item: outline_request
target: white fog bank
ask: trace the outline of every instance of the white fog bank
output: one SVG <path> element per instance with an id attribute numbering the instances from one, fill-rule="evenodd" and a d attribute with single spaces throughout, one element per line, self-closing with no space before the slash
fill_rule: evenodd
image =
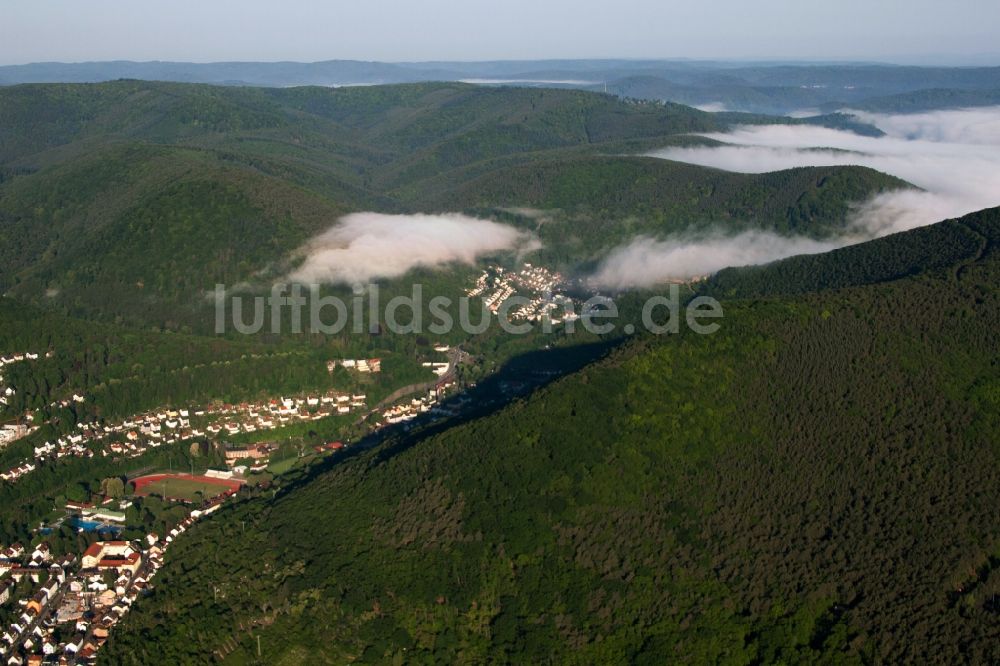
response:
<path id="1" fill-rule="evenodd" d="M 291 281 L 302 283 L 363 283 L 373 279 L 397 277 L 416 267 L 435 268 L 451 263 L 473 264 L 479 256 L 500 251 L 525 249 L 538 246 L 537 240 L 531 235 L 507 225 L 458 214 L 418 215 L 391 215 L 375 213 L 355 213 L 343 217 L 327 231 L 308 242 L 299 252 L 306 260 L 286 278 Z"/>
<path id="2" fill-rule="evenodd" d="M 704 135 L 728 145 L 708 147 L 670 148 L 649 153 L 656 157 L 743 173 L 760 173 L 805 166 L 861 165 L 896 176 L 923 189 L 891 191 L 859 204 L 849 229 L 843 236 L 822 241 L 784 237 L 765 232 L 748 232 L 733 236 L 722 233 L 696 237 L 674 237 L 661 240 L 637 239 L 611 252 L 596 272 L 595 282 L 609 287 L 648 286 L 667 279 L 680 279 L 709 274 L 727 266 L 765 263 L 796 254 L 819 252 L 1000 205 L 1000 107 L 900 115 L 855 113 L 860 119 L 878 126 L 887 136 L 867 137 L 844 131 L 810 126 L 743 126 L 729 132 Z"/>

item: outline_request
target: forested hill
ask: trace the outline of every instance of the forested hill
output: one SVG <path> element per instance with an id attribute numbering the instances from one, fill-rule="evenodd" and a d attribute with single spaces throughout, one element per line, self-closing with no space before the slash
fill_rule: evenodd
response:
<path id="1" fill-rule="evenodd" d="M 853 167 L 848 170 L 826 167 L 805 167 L 760 174 L 733 173 L 650 157 L 593 156 L 566 160 L 548 160 L 495 170 L 439 197 L 437 205 L 487 210 L 505 207 L 528 207 L 545 211 L 560 211 L 536 230 L 547 243 L 558 247 L 561 239 L 577 237 L 591 251 L 625 241 L 637 234 L 661 235 L 719 228 L 733 234 L 750 229 L 767 229 L 781 234 L 820 237 L 845 230 L 854 212 L 846 202 L 860 201 L 880 192 L 908 187 L 904 181 L 864 167 Z M 608 219 L 626 222 L 618 225 L 608 224 Z"/>
<path id="2" fill-rule="evenodd" d="M 626 102 L 607 95 L 570 90 L 487 88 L 451 83 L 344 88 L 263 89 L 130 81 L 99 84 L 29 85 L 0 88 L 0 291 L 65 313 L 177 330 L 203 320 L 204 292 L 217 283 L 234 284 L 248 280 L 350 211 L 429 212 L 474 209 L 485 216 L 504 217 L 497 207 L 558 207 L 562 225 L 549 225 L 545 242 L 565 262 L 588 260 L 634 233 L 663 234 L 694 226 L 761 227 L 817 236 L 843 225 L 854 203 L 906 183 L 860 167 L 835 167 L 750 176 L 624 156 L 666 144 L 705 141 L 689 133 L 724 129 L 736 122 L 800 122 L 734 114 L 712 114 L 673 104 Z"/>
<path id="3" fill-rule="evenodd" d="M 1000 482 L 1000 291 L 1000 255 L 991 243 L 974 256 L 894 280 L 816 294 L 728 303 L 720 331 L 707 337 L 687 333 L 659 339 L 637 338 L 617 354 L 495 414 L 399 449 L 380 449 L 311 474 L 276 494 L 232 505 L 173 545 L 152 597 L 141 599 L 116 629 L 100 657 L 104 664 L 181 663 L 486 663 L 994 663 L 1000 660 L 1000 523 L 995 490 Z M 972 229 L 991 242 L 1000 236 L 1000 210 L 937 227 L 942 239 Z M 912 251 L 904 235 L 877 244 L 878 254 Z"/>
<path id="4" fill-rule="evenodd" d="M 451 166 L 483 157 L 556 147 L 723 129 L 729 122 L 718 122 L 712 114 L 676 104 L 628 103 L 606 95 L 566 90 L 485 88 L 457 83 L 435 83 L 334 89 L 313 87 L 275 89 L 218 87 L 202 85 L 128 81 L 108 83 L 24 85 L 0 89 L 0 112 L 6 121 L 0 132 L 0 163 L 34 162 L 41 151 L 85 140 L 112 138 L 238 146 L 252 138 L 277 144 L 271 149 L 292 150 L 298 137 L 302 153 L 314 155 L 324 150 L 352 154 L 354 166 L 376 166 L 385 158 L 434 159 Z M 303 140 L 326 138 L 317 145 Z"/>
<path id="5" fill-rule="evenodd" d="M 950 220 L 833 251 L 822 255 L 789 257 L 766 265 L 728 268 L 718 272 L 702 285 L 701 292 L 719 297 L 744 298 L 794 294 L 890 281 L 936 268 L 958 268 L 988 253 L 996 253 L 1000 240 L 995 222 L 1000 209 L 993 208 L 954 220 Z"/>

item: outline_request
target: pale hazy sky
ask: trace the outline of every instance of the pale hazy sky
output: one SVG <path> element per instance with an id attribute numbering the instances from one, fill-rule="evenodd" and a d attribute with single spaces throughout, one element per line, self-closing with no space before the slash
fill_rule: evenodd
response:
<path id="1" fill-rule="evenodd" d="M 0 0 L 0 65 L 42 61 L 131 60 L 297 60 L 354 59 L 383 61 L 627 57 L 860 59 L 956 63 L 999 64 L 997 39 L 1000 22 L 1000 3 L 996 0 L 677 0 L 274 0 Z"/>

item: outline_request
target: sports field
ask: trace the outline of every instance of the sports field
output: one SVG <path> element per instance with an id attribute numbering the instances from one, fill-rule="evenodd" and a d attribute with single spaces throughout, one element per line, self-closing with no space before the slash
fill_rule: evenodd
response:
<path id="1" fill-rule="evenodd" d="M 169 499 L 187 502 L 195 501 L 199 499 L 211 499 L 238 490 L 242 482 L 184 474 L 158 474 L 141 477 L 133 480 L 136 495 L 148 495 L 153 494 Z"/>

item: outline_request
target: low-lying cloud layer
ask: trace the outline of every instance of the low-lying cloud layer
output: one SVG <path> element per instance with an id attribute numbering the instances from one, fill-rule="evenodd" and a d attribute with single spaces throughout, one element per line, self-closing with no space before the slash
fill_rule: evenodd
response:
<path id="1" fill-rule="evenodd" d="M 688 278 L 711 273 L 727 266 L 764 263 L 792 255 L 823 251 L 1000 205 L 1000 107 L 982 109 L 945 111 L 905 115 L 854 114 L 880 128 L 887 136 L 874 138 L 822 127 L 777 125 L 741 127 L 731 132 L 705 135 L 728 144 L 716 147 L 672 148 L 650 154 L 657 157 L 744 173 L 760 173 L 803 166 L 861 165 L 894 175 L 923 189 L 887 192 L 859 205 L 850 229 L 842 236 L 820 242 L 762 232 L 750 232 L 731 237 L 722 233 L 696 238 L 678 237 L 657 241 L 639 239 L 610 253 L 598 271 L 595 280 L 608 287 L 647 286 L 669 279 Z"/>
<path id="2" fill-rule="evenodd" d="M 533 236 L 507 225 L 457 214 L 423 215 L 390 215 L 374 213 L 355 213 L 343 217 L 330 229 L 309 242 L 300 252 L 306 256 L 304 262 L 288 276 L 288 280 L 301 283 L 364 283 L 372 279 L 397 277 L 416 267 L 437 267 L 454 262 L 471 264 L 481 255 L 507 250 L 519 250 L 537 246 L 537 241 Z"/>
<path id="3" fill-rule="evenodd" d="M 616 248 L 602 262 L 596 273 L 589 280 L 596 286 L 614 289 L 651 286 L 659 283 L 689 279 L 708 275 L 726 267 L 765 263 L 774 260 L 778 251 L 784 256 L 825 252 L 840 246 L 836 241 L 818 241 L 801 237 L 782 237 L 768 232 L 746 232 L 733 236 L 714 235 L 698 238 L 657 240 L 639 236 L 626 245 Z"/>

